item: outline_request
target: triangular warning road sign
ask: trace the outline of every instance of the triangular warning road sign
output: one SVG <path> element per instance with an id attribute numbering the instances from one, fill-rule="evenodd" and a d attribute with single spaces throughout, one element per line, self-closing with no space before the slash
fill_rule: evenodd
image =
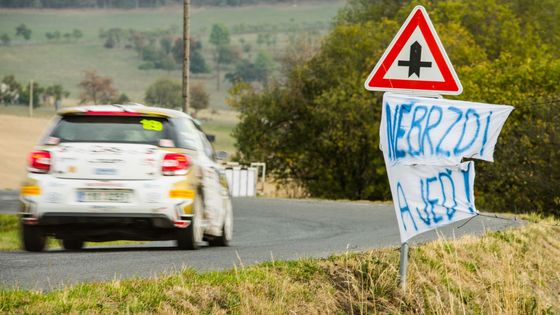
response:
<path id="1" fill-rule="evenodd" d="M 416 6 L 411 13 L 365 82 L 365 88 L 374 91 L 413 91 L 417 94 L 440 94 L 459 95 L 462 91 L 462 86 L 430 20 L 426 10 L 421 6 Z"/>

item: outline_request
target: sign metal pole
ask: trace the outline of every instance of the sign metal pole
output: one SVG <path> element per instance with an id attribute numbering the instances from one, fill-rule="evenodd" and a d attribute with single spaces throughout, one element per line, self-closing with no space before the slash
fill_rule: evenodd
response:
<path id="1" fill-rule="evenodd" d="M 405 242 L 401 244 L 400 253 L 400 274 L 399 283 L 403 293 L 406 291 L 406 280 L 407 276 L 408 258 L 409 246 L 407 242 Z"/>

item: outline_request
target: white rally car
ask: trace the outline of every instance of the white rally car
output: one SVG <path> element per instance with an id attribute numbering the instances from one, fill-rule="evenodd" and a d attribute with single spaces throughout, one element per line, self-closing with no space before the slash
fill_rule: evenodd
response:
<path id="1" fill-rule="evenodd" d="M 176 240 L 180 249 L 197 249 L 203 239 L 215 246 L 227 246 L 232 237 L 233 223 L 232 203 L 222 166 L 216 162 L 216 156 L 207 136 L 192 117 L 177 111 L 136 105 L 101 105 L 76 107 L 60 111 L 41 142 L 29 156 L 27 177 L 21 188 L 21 218 L 23 247 L 29 251 L 43 251 L 48 236 L 60 239 L 65 249 L 80 250 L 85 241 L 136 240 Z"/>

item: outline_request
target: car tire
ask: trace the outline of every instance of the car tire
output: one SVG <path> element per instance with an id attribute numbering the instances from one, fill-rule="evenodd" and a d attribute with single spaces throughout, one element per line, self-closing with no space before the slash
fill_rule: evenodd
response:
<path id="1" fill-rule="evenodd" d="M 233 213 L 232 208 L 231 199 L 228 198 L 225 217 L 224 222 L 222 226 L 222 235 L 219 237 L 214 237 L 211 239 L 209 241 L 210 246 L 218 246 L 225 247 L 229 246 L 229 244 L 232 238 L 233 226 Z"/>
<path id="2" fill-rule="evenodd" d="M 69 251 L 78 251 L 82 249 L 84 245 L 84 241 L 79 239 L 71 238 L 66 238 L 62 240 L 62 244 L 64 248 L 65 249 Z"/>
<path id="3" fill-rule="evenodd" d="M 36 252 L 40 252 L 44 250 L 46 243 L 47 238 L 42 232 L 41 228 L 37 226 L 31 226 L 22 224 L 22 240 L 23 246 L 26 251 Z"/>
<path id="4" fill-rule="evenodd" d="M 186 228 L 177 229 L 177 248 L 184 250 L 195 250 L 199 249 L 199 242 L 202 241 L 202 235 L 200 217 L 202 214 L 201 196 L 195 199 L 193 207 L 193 215 L 190 223 L 188 227 Z"/>

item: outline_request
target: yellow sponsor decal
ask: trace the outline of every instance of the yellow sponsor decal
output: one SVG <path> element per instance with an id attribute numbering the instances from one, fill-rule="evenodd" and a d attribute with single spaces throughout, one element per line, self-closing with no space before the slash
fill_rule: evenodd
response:
<path id="1" fill-rule="evenodd" d="M 36 196 L 41 195 L 41 188 L 37 186 L 23 186 L 20 191 L 21 195 L 26 196 Z"/>
<path id="2" fill-rule="evenodd" d="M 192 199 L 195 197 L 195 193 L 193 190 L 189 190 L 177 189 L 175 190 L 170 190 L 169 197 L 172 198 Z"/>
<path id="3" fill-rule="evenodd" d="M 163 125 L 160 121 L 144 119 L 140 121 L 140 122 L 145 130 L 160 131 L 162 131 L 163 127 Z"/>

